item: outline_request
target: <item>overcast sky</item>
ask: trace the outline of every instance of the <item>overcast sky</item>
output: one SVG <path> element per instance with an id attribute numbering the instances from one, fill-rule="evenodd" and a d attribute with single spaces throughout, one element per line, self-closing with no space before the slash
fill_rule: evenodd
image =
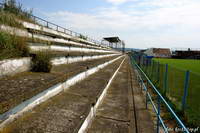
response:
<path id="1" fill-rule="evenodd" d="M 97 39 L 108 36 L 119 36 L 123 40 L 125 40 L 127 47 L 138 48 L 163 47 L 176 48 L 200 48 L 200 0 L 19 0 L 25 7 L 34 9 L 34 14 L 40 17 L 44 18 L 57 24 L 76 31 L 90 36 Z"/>

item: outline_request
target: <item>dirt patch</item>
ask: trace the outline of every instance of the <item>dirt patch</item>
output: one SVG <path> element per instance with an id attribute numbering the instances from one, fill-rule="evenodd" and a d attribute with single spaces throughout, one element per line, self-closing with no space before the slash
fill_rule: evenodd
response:
<path id="1" fill-rule="evenodd" d="M 92 104 L 96 101 L 96 99 L 103 90 L 106 85 L 113 74 L 118 67 L 122 59 L 119 60 L 109 65 L 103 69 L 96 73 L 90 76 L 86 79 L 75 85 L 70 88 L 65 92 L 61 93 L 36 107 L 31 112 L 27 112 L 22 118 L 20 118 L 11 124 L 5 130 L 6 133 L 12 133 L 41 132 L 49 132 L 60 133 L 73 132 L 77 132 L 84 120 L 88 114 Z"/>
<path id="2" fill-rule="evenodd" d="M 46 89 L 60 82 L 62 82 L 66 80 L 70 77 L 75 76 L 75 75 L 84 71 L 90 68 L 98 65 L 108 61 L 112 59 L 116 58 L 116 56 L 114 57 L 104 58 L 100 59 L 83 62 L 79 62 L 66 65 L 54 66 L 51 73 L 35 73 L 29 72 L 21 73 L 11 77 L 8 77 L 0 79 L 0 108 L 0 114 L 4 113 L 5 112 L 24 101 L 32 97 Z"/>

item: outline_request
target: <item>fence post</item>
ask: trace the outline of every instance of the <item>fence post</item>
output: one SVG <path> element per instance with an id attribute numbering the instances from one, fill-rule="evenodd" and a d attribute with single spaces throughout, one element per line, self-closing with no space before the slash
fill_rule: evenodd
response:
<path id="1" fill-rule="evenodd" d="M 146 93 L 146 109 L 148 109 L 148 85 L 149 87 L 148 82 L 147 80 L 146 91 L 145 89 Z"/>
<path id="2" fill-rule="evenodd" d="M 151 59 L 152 64 L 151 69 L 151 80 L 153 83 L 154 79 L 154 61 Z"/>
<path id="3" fill-rule="evenodd" d="M 146 62 L 145 65 L 145 69 L 144 69 L 146 74 L 147 70 L 148 64 L 148 59 L 146 59 L 145 62 Z"/>
<path id="4" fill-rule="evenodd" d="M 160 127 L 160 122 L 159 118 L 160 114 L 160 96 L 158 96 L 157 99 L 157 112 L 158 110 L 157 115 L 157 133 L 159 133 Z"/>
<path id="5" fill-rule="evenodd" d="M 148 75 L 151 79 L 152 67 L 152 61 L 153 60 L 149 59 L 150 63 L 150 65 L 148 69 Z"/>
<path id="6" fill-rule="evenodd" d="M 182 101 L 182 111 L 184 111 L 186 107 L 186 103 L 188 92 L 189 82 L 190 72 L 191 71 L 187 70 L 185 75 L 184 88 L 184 93 Z"/>
<path id="7" fill-rule="evenodd" d="M 157 66 L 157 81 L 159 84 L 160 72 L 160 65 L 158 61 Z"/>
<path id="8" fill-rule="evenodd" d="M 166 96 L 167 89 L 168 77 L 168 64 L 166 64 L 165 67 L 164 82 L 163 86 L 164 85 L 163 87 L 164 89 L 164 96 Z"/>

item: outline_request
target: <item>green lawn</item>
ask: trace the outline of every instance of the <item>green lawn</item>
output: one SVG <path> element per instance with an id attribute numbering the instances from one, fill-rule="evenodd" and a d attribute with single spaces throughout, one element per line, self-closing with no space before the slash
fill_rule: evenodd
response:
<path id="1" fill-rule="evenodd" d="M 155 58 L 152 60 L 158 61 L 163 64 L 167 64 L 171 66 L 175 67 L 179 69 L 186 70 L 190 70 L 191 72 L 198 73 L 200 74 L 200 60 L 184 59 L 167 59 L 159 58 Z"/>
<path id="2" fill-rule="evenodd" d="M 176 106 L 177 107 L 180 109 L 182 104 L 181 105 L 184 92 L 184 88 L 185 74 L 186 70 L 190 70 L 189 83 L 189 85 L 187 99 L 186 105 L 187 105 L 186 111 L 187 119 L 188 123 L 193 125 L 200 126 L 200 113 L 199 115 L 200 109 L 200 101 L 199 103 L 200 97 L 200 81 L 199 83 L 200 77 L 200 60 L 195 60 L 187 59 L 189 60 L 183 59 L 167 59 L 155 58 L 152 60 L 160 62 L 162 64 L 168 64 L 168 72 L 167 91 L 167 95 Z M 162 80 L 163 74 L 164 71 L 160 73 L 162 76 L 160 76 L 160 80 L 159 81 L 163 82 L 163 78 Z M 159 87 L 162 88 L 163 85 L 160 85 L 159 83 Z"/>

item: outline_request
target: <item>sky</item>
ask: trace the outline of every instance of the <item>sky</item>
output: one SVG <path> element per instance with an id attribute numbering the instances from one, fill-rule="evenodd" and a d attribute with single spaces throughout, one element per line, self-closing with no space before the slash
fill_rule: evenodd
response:
<path id="1" fill-rule="evenodd" d="M 40 17 L 57 24 L 70 29 L 84 34 L 92 37 L 92 38 L 100 40 L 101 38 L 111 36 L 118 36 L 126 42 L 126 47 L 133 48 L 149 48 L 153 47 L 168 48 L 200 48 L 200 0 L 16 0 L 21 3 L 27 8 L 33 8 L 33 14 Z"/>

